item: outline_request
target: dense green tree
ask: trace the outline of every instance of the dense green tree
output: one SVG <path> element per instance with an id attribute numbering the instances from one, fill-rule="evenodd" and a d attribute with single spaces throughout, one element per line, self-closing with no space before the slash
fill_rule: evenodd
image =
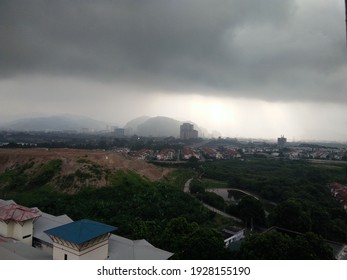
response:
<path id="1" fill-rule="evenodd" d="M 229 251 L 225 248 L 224 244 L 223 239 L 220 233 L 213 229 L 205 227 L 200 227 L 185 238 L 184 249 L 180 256 L 181 259 L 201 260 L 218 259 L 223 259 L 228 258 Z"/>
<path id="2" fill-rule="evenodd" d="M 292 258 L 304 260 L 309 260 L 311 259 L 316 260 L 330 260 L 335 259 L 332 248 L 327 245 L 324 241 L 323 238 L 311 232 L 301 235 L 296 236 L 293 240 Z"/>
<path id="3" fill-rule="evenodd" d="M 223 239 L 219 232 L 205 226 L 201 226 L 194 222 L 188 222 L 186 218 L 182 217 L 177 217 L 165 222 L 157 223 L 149 221 L 145 221 L 137 220 L 132 226 L 134 231 L 136 231 L 135 236 L 137 238 L 144 238 L 153 244 L 155 244 L 161 248 L 174 253 L 173 259 L 223 259 L 228 257 L 229 252 L 225 249 Z"/>
<path id="4" fill-rule="evenodd" d="M 228 185 L 232 187 L 237 188 L 241 186 L 241 180 L 238 176 L 234 175 L 235 176 L 230 176 L 228 179 Z"/>
<path id="5" fill-rule="evenodd" d="M 179 217 L 170 220 L 165 226 L 161 234 L 160 241 L 160 246 L 176 254 L 175 258 L 182 258 L 184 254 L 185 249 L 187 245 L 187 241 L 192 234 L 199 229 L 199 225 L 196 223 L 190 223 L 183 217 Z"/>
<path id="6" fill-rule="evenodd" d="M 316 234 L 310 233 L 303 235 L 295 235 L 289 236 L 289 235 L 277 232 L 269 232 L 271 233 L 256 234 L 247 239 L 242 243 L 239 251 L 237 257 L 241 259 L 268 260 L 323 260 L 330 260 L 334 259 L 332 248 L 325 244 L 324 240 Z"/>
<path id="7" fill-rule="evenodd" d="M 60 159 L 54 159 L 42 165 L 32 176 L 30 182 L 27 183 L 30 184 L 28 185 L 38 187 L 36 186 L 41 186 L 49 182 L 56 174 L 60 172 L 62 164 L 62 160 Z"/>
<path id="8" fill-rule="evenodd" d="M 215 214 L 207 210 L 195 199 L 181 190 L 185 181 L 193 176 L 191 171 L 180 177 L 180 187 L 174 186 L 164 183 L 153 183 L 132 172 L 119 171 L 114 173 L 109 172 L 107 186 L 96 189 L 82 186 L 72 194 L 54 192 L 53 190 L 60 187 L 54 185 L 59 169 L 59 161 L 55 164 L 35 166 L 36 171 L 30 173 L 23 167 L 15 168 L 0 174 L 0 183 L 6 199 L 14 199 L 17 203 L 29 206 L 37 206 L 43 211 L 56 215 L 67 214 L 73 219 L 89 218 L 119 227 L 118 234 L 130 238 L 139 239 L 144 238 L 156 246 L 174 252 L 177 258 L 224 258 L 225 256 L 219 233 L 208 229 Z M 234 178 L 241 188 L 249 190 L 278 203 L 269 216 L 271 223 L 281 227 L 303 232 L 313 231 L 328 239 L 345 242 L 346 213 L 330 194 L 326 182 L 345 180 L 345 170 L 343 166 L 335 166 L 313 165 L 305 162 L 273 161 L 257 159 L 249 159 L 243 162 L 234 160 L 204 163 L 204 176 L 219 180 Z M 320 238 L 305 236 L 296 239 L 296 243 L 292 244 L 287 238 L 277 237 L 270 240 L 259 238 L 270 251 L 271 246 L 286 248 L 287 256 L 281 251 L 274 251 L 272 255 L 258 255 L 250 249 L 251 255 L 244 255 L 244 258 L 313 258 L 324 256 L 324 249 L 314 252 L 315 247 L 319 248 Z M 227 207 L 233 215 L 242 217 L 249 226 L 251 218 L 255 225 L 263 220 L 263 210 L 259 202 L 247 198 L 238 205 Z M 214 194 L 203 191 L 204 184 L 197 180 L 199 187 L 196 193 L 207 203 L 223 210 L 225 204 L 222 198 Z M 87 170 L 96 177 L 101 171 L 95 167 Z M 36 181 L 37 189 L 20 188 Z M 300 251 L 301 247 L 306 248 L 310 255 L 305 255 L 305 251 Z M 69 178 L 73 189 L 74 178 Z M 239 252 L 247 253 L 244 249 Z M 324 258 L 330 258 L 327 254 Z"/>
<path id="9" fill-rule="evenodd" d="M 240 249 L 237 255 L 238 258 L 242 259 L 265 260 L 283 260 L 287 259 L 287 256 L 291 242 L 290 237 L 276 232 L 265 234 L 256 234 L 242 242 Z"/>
<path id="10" fill-rule="evenodd" d="M 204 202 L 205 203 L 213 207 L 221 210 L 224 211 L 226 207 L 226 204 L 223 198 L 215 193 L 211 192 L 205 192 L 197 194 L 197 198 Z"/>
<path id="11" fill-rule="evenodd" d="M 272 224 L 281 227 L 295 231 L 302 232 L 306 232 L 311 230 L 311 221 L 310 217 L 307 212 L 304 211 L 301 203 L 296 200 L 292 199 L 281 203 L 277 205 L 271 214 L 269 218 Z"/>
<path id="12" fill-rule="evenodd" d="M 132 234 L 132 238 L 135 239 L 145 239 L 149 241 L 150 243 L 155 244 L 159 244 L 161 241 L 163 229 L 163 223 L 161 223 L 157 221 L 146 221 L 142 220 L 139 218 L 135 218 L 130 224 L 130 226 Z"/>
<path id="13" fill-rule="evenodd" d="M 264 226 L 266 221 L 265 216 L 265 212 L 262 203 L 258 200 L 253 197 L 249 196 L 244 196 L 238 204 L 237 207 L 239 214 L 239 215 L 244 222 L 244 223 L 250 227 L 253 223 L 254 226 Z"/>
<path id="14" fill-rule="evenodd" d="M 191 194 L 205 193 L 205 189 L 202 183 L 198 180 L 194 178 L 191 182 L 190 184 L 190 188 L 189 189 Z"/>

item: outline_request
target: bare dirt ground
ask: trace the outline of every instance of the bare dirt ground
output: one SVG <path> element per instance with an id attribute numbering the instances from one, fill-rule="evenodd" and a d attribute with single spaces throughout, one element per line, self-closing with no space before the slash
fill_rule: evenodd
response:
<path id="1" fill-rule="evenodd" d="M 142 176 L 147 178 L 152 181 L 159 180 L 170 173 L 174 169 L 159 167 L 148 163 L 143 160 L 133 159 L 124 154 L 110 151 L 96 150 L 64 149 L 56 149 L 34 148 L 32 149 L 0 149 L 0 172 L 19 164 L 21 165 L 31 161 L 39 162 L 43 163 L 53 159 L 60 159 L 63 161 L 62 170 L 62 175 L 68 174 L 77 169 L 79 165 L 78 160 L 87 160 L 102 166 L 111 170 L 130 170 L 135 172 Z"/>

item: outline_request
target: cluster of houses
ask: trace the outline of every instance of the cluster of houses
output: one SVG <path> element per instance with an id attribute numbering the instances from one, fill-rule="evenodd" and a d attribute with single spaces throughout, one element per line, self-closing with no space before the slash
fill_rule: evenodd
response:
<path id="1" fill-rule="evenodd" d="M 342 148 L 343 149 L 331 148 L 320 148 L 298 147 L 293 147 L 284 153 L 284 156 L 288 157 L 290 159 L 309 159 L 330 160 L 334 160 L 338 161 L 342 160 L 346 160 L 347 153 L 346 149 Z"/>
<path id="2" fill-rule="evenodd" d="M 253 147 L 247 147 L 241 149 L 244 154 L 249 155 L 253 155 L 260 154 L 269 157 L 282 157 L 287 158 L 293 160 L 299 160 L 301 159 L 306 160 L 310 159 L 327 160 L 337 160 L 335 161 L 347 160 L 347 150 L 344 148 L 337 148 L 315 147 L 315 148 L 303 146 L 286 146 L 286 149 L 280 149 L 275 146 L 268 146 L 264 147 L 258 146 Z"/>
<path id="3" fill-rule="evenodd" d="M 215 160 L 222 159 L 226 159 L 241 158 L 241 156 L 239 152 L 236 149 L 232 148 L 224 147 L 220 149 L 216 149 L 211 147 L 203 147 L 199 150 L 201 150 L 201 152 L 206 159 L 217 159 Z"/>
<path id="4" fill-rule="evenodd" d="M 142 160 L 146 160 L 153 156 L 153 150 L 147 149 L 140 149 L 142 150 L 134 151 L 130 151 L 126 154 L 129 156 L 133 158 Z"/>
<path id="5" fill-rule="evenodd" d="M 196 159 L 200 159 L 200 155 L 198 151 L 195 149 L 188 147 L 184 147 L 181 152 L 181 158 L 184 160 L 189 160 L 190 158 L 195 157 Z"/>
<path id="6" fill-rule="evenodd" d="M 128 149 L 119 149 L 115 152 L 120 152 L 126 154 L 131 157 L 142 160 L 152 160 L 165 161 L 188 160 L 193 157 L 194 157 L 200 160 L 201 158 L 218 160 L 222 159 L 241 158 L 240 153 L 236 149 L 232 148 L 228 148 L 218 149 L 210 147 L 204 147 L 196 149 L 189 147 L 185 147 L 180 150 L 176 150 L 171 148 L 167 148 L 160 150 L 143 149 L 136 151 L 131 151 Z"/>
<path id="7" fill-rule="evenodd" d="M 169 161 L 175 160 L 177 157 L 176 151 L 174 149 L 170 149 L 166 148 L 168 149 L 163 149 L 159 151 L 156 155 L 156 159 L 158 160 Z"/>
<path id="8" fill-rule="evenodd" d="M 172 161 L 177 159 L 177 154 L 175 150 L 173 149 L 166 148 L 159 151 L 155 151 L 150 149 L 143 149 L 136 151 L 129 151 L 128 150 L 127 155 L 133 158 L 143 160 L 151 160 L 168 161 Z"/>
<path id="9" fill-rule="evenodd" d="M 213 160 L 235 159 L 239 158 L 241 159 L 243 155 L 261 155 L 265 157 L 273 158 L 282 157 L 293 160 L 301 160 L 299 159 L 308 160 L 312 159 L 323 160 L 331 160 L 338 161 L 347 160 L 347 148 L 341 148 L 315 147 L 303 145 L 301 146 L 286 145 L 285 149 L 281 149 L 276 145 L 266 145 L 253 143 L 253 145 L 246 147 L 221 146 L 217 148 L 210 146 L 203 146 L 199 148 L 186 147 L 179 149 L 166 148 L 161 150 L 143 149 L 136 151 L 132 151 L 127 148 L 119 148 L 115 151 L 126 154 L 133 158 L 145 160 L 172 161 L 188 160 L 192 157 L 202 160 L 206 159 Z"/>

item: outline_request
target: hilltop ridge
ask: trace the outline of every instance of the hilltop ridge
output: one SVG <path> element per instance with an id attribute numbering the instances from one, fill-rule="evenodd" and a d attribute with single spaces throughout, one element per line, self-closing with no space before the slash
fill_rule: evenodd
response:
<path id="1" fill-rule="evenodd" d="M 150 181 L 157 181 L 169 173 L 172 169 L 155 166 L 144 161 L 129 158 L 125 154 L 107 151 L 97 150 L 63 149 L 0 149 L 0 188 L 14 189 L 19 188 L 31 188 L 46 184 L 51 184 L 59 187 L 63 190 L 79 189 L 80 187 L 87 186 L 101 187 L 107 185 L 111 174 L 118 171 L 129 172 L 133 172 Z"/>

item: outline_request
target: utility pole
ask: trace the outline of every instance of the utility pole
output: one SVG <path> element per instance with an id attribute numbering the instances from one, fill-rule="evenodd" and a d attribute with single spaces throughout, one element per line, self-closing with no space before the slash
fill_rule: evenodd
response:
<path id="1" fill-rule="evenodd" d="M 346 33 L 346 48 L 347 46 L 347 0 L 345 0 L 345 19 Z"/>

